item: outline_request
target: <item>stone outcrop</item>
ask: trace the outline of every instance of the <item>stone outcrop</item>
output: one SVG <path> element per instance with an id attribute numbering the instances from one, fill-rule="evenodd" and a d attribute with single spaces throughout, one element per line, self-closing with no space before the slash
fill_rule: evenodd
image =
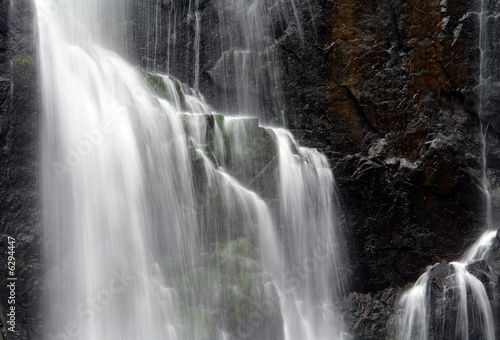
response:
<path id="1" fill-rule="evenodd" d="M 344 317 L 344 321 L 352 336 L 356 339 L 398 339 L 397 332 L 398 319 L 402 313 L 401 306 L 398 306 L 398 301 L 405 291 L 412 288 L 412 284 L 407 284 L 404 289 L 397 287 L 391 287 L 376 293 L 352 293 L 339 304 Z M 428 339 L 457 339 L 457 327 L 461 322 L 458 318 L 462 296 L 457 287 L 456 269 L 447 260 L 435 265 L 427 271 L 428 280 L 425 286 L 427 306 Z M 499 279 L 500 271 L 500 238 L 498 232 L 490 248 L 478 259 L 467 264 L 464 268 L 483 284 L 493 315 L 493 320 L 497 320 L 500 312 L 500 283 Z M 473 293 L 470 287 L 464 291 L 467 291 L 467 310 L 469 322 L 468 333 L 470 339 L 483 339 L 485 328 L 484 321 L 481 315 L 478 294 Z M 496 335 L 500 330 L 499 325 L 496 324 Z"/>

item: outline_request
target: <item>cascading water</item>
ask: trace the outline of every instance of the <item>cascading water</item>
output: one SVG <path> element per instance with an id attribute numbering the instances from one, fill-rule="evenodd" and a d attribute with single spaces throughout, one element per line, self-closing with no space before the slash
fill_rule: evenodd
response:
<path id="1" fill-rule="evenodd" d="M 273 40 L 275 35 L 271 19 L 275 16 L 283 16 L 282 4 L 278 1 L 219 0 L 217 4 L 218 19 L 220 35 L 225 38 L 220 40 L 221 57 L 215 66 L 210 72 L 212 79 L 223 88 L 224 96 L 234 96 L 236 101 L 235 111 L 256 116 L 283 123 L 284 119 L 282 114 L 284 107 L 282 89 L 280 83 L 280 69 Z M 275 112 L 273 117 L 267 117 L 261 114 L 265 110 L 271 110 Z M 225 109 L 231 111 L 231 106 Z"/>
<path id="2" fill-rule="evenodd" d="M 121 50 L 119 29 L 94 23 L 118 23 L 125 10 L 121 1 L 76 0 L 60 3 L 56 11 L 50 1 L 36 0 L 39 22 L 40 54 L 44 110 L 43 139 L 43 187 L 47 271 L 45 339 L 232 339 L 237 338 L 302 340 L 342 339 L 345 335 L 333 303 L 344 292 L 345 284 L 340 223 L 336 219 L 333 175 L 325 157 L 315 150 L 300 147 L 287 130 L 259 127 L 257 118 L 225 117 L 212 111 L 201 95 L 172 77 L 136 70 L 107 48 Z M 156 26 L 162 25 L 156 14 Z"/>
<path id="3" fill-rule="evenodd" d="M 146 86 L 139 74 L 114 54 L 96 45 L 107 38 L 98 31 L 90 30 L 95 19 L 101 17 L 101 5 L 114 8 L 115 4 L 89 1 L 69 1 L 55 13 L 44 1 L 37 1 L 40 24 L 40 55 L 45 107 L 43 160 L 45 165 L 43 172 L 47 257 L 50 268 L 47 305 L 54 306 L 48 311 L 47 338 L 69 336 L 85 339 L 121 338 L 125 339 L 152 338 L 176 339 L 173 325 L 176 315 L 175 294 L 165 286 L 153 260 L 164 247 L 180 255 L 187 265 L 193 260 L 197 230 L 188 155 L 180 118 L 173 114 L 160 115 L 162 110 L 148 97 L 138 92 Z M 153 187 L 145 178 L 160 177 Z M 154 205 L 148 201 L 150 197 L 156 198 Z M 166 173 L 160 173 L 156 170 L 163 167 Z"/>
<path id="4" fill-rule="evenodd" d="M 285 334 L 290 339 L 329 339 L 342 337 L 342 325 L 335 317 L 334 299 L 345 293 L 346 278 L 341 276 L 348 271 L 342 267 L 346 260 L 341 258 L 343 251 L 334 251 L 341 250 L 339 222 L 334 219 L 336 215 L 331 213 L 331 208 L 334 204 L 332 194 L 334 190 L 334 179 L 326 157 L 316 150 L 300 147 L 289 132 L 283 129 L 272 129 L 279 149 L 280 207 L 280 223 L 283 228 L 283 238 L 289 252 L 286 257 L 288 272 L 288 281 L 284 287 L 293 298 L 283 307 L 285 326 Z M 294 282 L 299 277 L 303 284 L 297 286 Z"/>
<path id="5" fill-rule="evenodd" d="M 208 82 L 216 87 L 220 97 L 217 104 L 218 110 L 230 115 L 241 114 L 258 117 L 267 123 L 280 124 L 284 123 L 284 101 L 281 80 L 281 65 L 278 59 L 277 48 L 277 41 L 287 25 L 285 23 L 293 20 L 298 30 L 302 32 L 299 15 L 294 0 L 274 0 L 270 1 L 252 0 L 216 0 L 209 2 L 175 0 L 163 2 L 162 10 L 166 12 L 163 31 L 159 36 L 169 35 L 165 53 L 167 57 L 165 70 L 177 69 L 177 75 L 198 90 Z M 144 29 L 151 35 L 155 33 L 156 28 L 149 24 L 154 18 L 142 18 Z M 150 68 L 150 60 L 156 60 L 158 55 L 145 45 L 148 54 L 146 65 Z M 199 59 L 213 55 L 219 58 L 208 62 Z M 143 3 L 151 13 L 153 9 L 151 1 Z M 207 23 L 211 25 L 207 34 L 203 25 Z M 204 17 L 203 13 L 214 13 Z"/>

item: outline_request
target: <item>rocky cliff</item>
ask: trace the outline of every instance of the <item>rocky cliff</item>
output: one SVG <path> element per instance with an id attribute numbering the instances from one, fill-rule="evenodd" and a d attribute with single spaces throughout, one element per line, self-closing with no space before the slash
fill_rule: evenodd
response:
<path id="1" fill-rule="evenodd" d="M 328 29 L 321 40 L 323 44 L 305 50 L 304 60 L 311 60 L 307 53 L 320 50 L 325 56 L 323 78 L 305 103 L 299 94 L 311 92 L 299 88 L 310 75 L 296 77 L 297 73 L 287 72 L 295 81 L 290 98 L 301 99 L 289 105 L 293 108 L 289 113 L 291 127 L 303 133 L 303 141 L 322 146 L 332 161 L 352 242 L 351 255 L 354 284 L 352 293 L 343 305 L 348 326 L 355 337 L 361 339 L 391 338 L 396 315 L 394 305 L 407 283 L 413 282 L 425 271 L 425 267 L 444 260 L 456 260 L 472 244 L 486 224 L 486 200 L 482 178 L 482 133 L 487 125 L 487 184 L 493 195 L 493 216 L 498 215 L 496 194 L 498 167 L 498 138 L 491 110 L 493 99 L 482 94 L 479 86 L 481 57 L 479 35 L 492 28 L 483 25 L 480 33 L 479 1 L 340 1 L 330 4 L 328 20 L 322 21 Z M 490 292 L 490 299 L 494 302 L 496 293 Z M 489 25 L 493 26 L 496 21 L 489 19 Z"/>
<path id="2" fill-rule="evenodd" d="M 496 207 L 500 160 L 496 122 L 493 113 L 480 112 L 480 94 L 479 2 L 468 0 L 419 1 L 415 0 L 357 1 L 312 0 L 297 2 L 265 2 L 271 15 L 269 37 L 260 50 L 279 67 L 280 99 L 266 93 L 274 83 L 267 78 L 257 79 L 255 95 L 265 120 L 273 123 L 283 110 L 288 127 L 307 145 L 320 149 L 329 156 L 334 169 L 349 237 L 352 285 L 351 307 L 389 308 L 389 313 L 401 287 L 416 280 L 428 265 L 457 258 L 479 235 L 486 219 L 483 173 L 481 122 L 487 129 L 488 182 Z M 0 76 L 2 171 L 0 207 L 2 242 L 9 236 L 16 237 L 20 262 L 19 277 L 26 272 L 25 284 L 18 293 L 33 305 L 36 301 L 38 255 L 37 148 L 38 105 L 31 1 L 2 1 L 0 6 Z M 188 1 L 131 1 L 127 4 L 129 16 L 123 26 L 127 29 L 129 59 L 144 68 L 167 72 L 200 90 L 215 108 L 225 112 L 233 110 L 240 90 L 217 79 L 217 65 L 236 55 L 224 42 L 228 40 L 242 41 L 241 32 L 223 32 L 227 27 L 214 0 Z M 357 333 L 360 338 L 369 338 L 366 331 L 380 326 L 377 315 Z M 19 313 L 19 325 L 36 316 L 35 312 L 26 310 Z M 347 317 L 355 327 L 357 317 Z M 197 21 L 203 29 L 196 31 Z"/>

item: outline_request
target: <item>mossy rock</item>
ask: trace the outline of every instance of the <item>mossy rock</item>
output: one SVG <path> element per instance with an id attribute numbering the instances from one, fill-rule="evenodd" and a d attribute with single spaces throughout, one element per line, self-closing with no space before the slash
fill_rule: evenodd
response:
<path id="1" fill-rule="evenodd" d="M 152 89 L 156 95 L 157 95 L 161 98 L 165 99 L 170 102 L 174 101 L 173 100 L 165 83 L 165 81 L 162 76 L 149 72 L 143 71 L 142 74 L 143 77 Z M 182 89 L 180 82 L 174 78 L 170 77 L 174 83 L 175 89 L 179 97 L 181 109 L 184 111 L 186 110 L 185 95 Z"/>

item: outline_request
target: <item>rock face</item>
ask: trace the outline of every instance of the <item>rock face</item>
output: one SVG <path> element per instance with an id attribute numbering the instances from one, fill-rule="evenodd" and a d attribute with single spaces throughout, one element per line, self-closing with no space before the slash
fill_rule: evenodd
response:
<path id="1" fill-rule="evenodd" d="M 478 58 L 477 39 L 477 17 L 466 14 L 475 10 L 473 3 L 448 1 L 446 6 L 435 2 L 392 2 L 342 2 L 332 7 L 330 42 L 326 49 L 329 63 L 329 88 L 324 91 L 328 107 L 318 113 L 325 116 L 303 137 L 313 140 L 321 128 L 324 135 L 318 142 L 326 144 L 331 156 L 345 209 L 349 216 L 349 228 L 356 246 L 352 255 L 355 274 L 355 288 L 366 292 L 416 279 L 427 265 L 448 257 L 457 257 L 463 249 L 478 234 L 473 231 L 485 223 L 482 209 L 484 199 L 480 181 L 481 149 L 476 97 L 478 65 L 470 61 Z"/>
<path id="2" fill-rule="evenodd" d="M 403 285 L 418 278 L 426 266 L 446 258 L 457 258 L 466 246 L 472 243 L 485 223 L 485 197 L 481 182 L 481 140 L 478 95 L 479 53 L 477 3 L 464 1 L 432 2 L 350 2 L 334 3 L 324 11 L 331 16 L 321 22 L 329 29 L 319 38 L 320 43 L 295 53 L 303 53 L 302 60 L 323 60 L 324 72 L 309 70 L 305 62 L 295 61 L 285 74 L 290 79 L 286 92 L 290 101 L 288 115 L 290 125 L 305 142 L 323 149 L 332 161 L 354 246 L 351 253 L 354 275 L 354 289 L 366 292 L 379 290 L 395 284 Z M 496 134 L 490 126 L 487 145 L 496 145 Z M 488 167 L 495 167 L 497 157 L 489 152 Z M 309 84 L 311 88 L 301 89 L 301 84 Z"/>
<path id="3" fill-rule="evenodd" d="M 1 148 L 0 167 L 2 176 L 0 180 L 0 247 L 2 255 L 0 262 L 0 306 L 2 310 L 4 321 L 9 321 L 11 317 L 5 318 L 11 306 L 15 306 L 15 333 L 7 332 L 8 339 L 36 339 L 40 325 L 38 308 L 40 285 L 40 220 L 38 196 L 38 134 L 39 90 L 37 85 L 36 56 L 34 43 L 33 10 L 33 3 L 27 0 L 13 1 L 0 1 L 0 144 Z M 15 237 L 15 275 L 9 275 L 7 263 L 8 237 Z M 7 277 L 17 277 L 15 293 L 15 305 L 8 303 Z M 4 323 L 4 327 L 13 325 Z"/>

